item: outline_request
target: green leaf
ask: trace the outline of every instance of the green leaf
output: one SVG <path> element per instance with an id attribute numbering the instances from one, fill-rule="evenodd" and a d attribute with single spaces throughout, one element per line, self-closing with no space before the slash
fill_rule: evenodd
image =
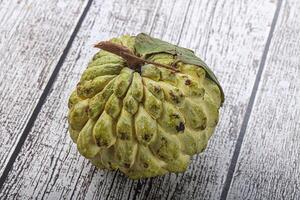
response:
<path id="1" fill-rule="evenodd" d="M 207 77 L 217 84 L 220 90 L 221 94 L 221 103 L 225 102 L 224 101 L 224 93 L 222 88 L 219 82 L 214 74 L 211 70 L 206 64 L 206 63 L 196 56 L 192 50 L 174 45 L 156 38 L 151 37 L 145 33 L 141 33 L 136 36 L 135 45 L 135 49 L 136 53 L 146 59 L 152 54 L 159 53 L 168 53 L 174 55 L 176 58 L 176 62 L 181 61 L 184 63 L 189 64 L 195 65 L 203 68 L 206 72 Z"/>

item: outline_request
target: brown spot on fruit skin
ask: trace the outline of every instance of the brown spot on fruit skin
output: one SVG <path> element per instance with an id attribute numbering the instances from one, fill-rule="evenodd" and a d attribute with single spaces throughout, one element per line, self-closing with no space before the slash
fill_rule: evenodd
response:
<path id="1" fill-rule="evenodd" d="M 177 132 L 184 131 L 185 130 L 185 126 L 183 122 L 180 122 L 179 125 L 176 126 L 176 128 Z"/>
<path id="2" fill-rule="evenodd" d="M 204 130 L 206 127 L 206 125 L 202 125 L 198 128 L 200 128 L 200 130 Z"/>
<path id="3" fill-rule="evenodd" d="M 169 91 L 169 94 L 172 100 L 177 104 L 180 102 L 177 96 L 171 91 L 170 93 Z"/>
<path id="4" fill-rule="evenodd" d="M 190 79 L 186 79 L 188 80 L 185 80 L 185 85 L 190 85 L 191 84 L 191 80 Z"/>
<path id="5" fill-rule="evenodd" d="M 150 139 L 150 135 L 149 134 L 145 134 L 143 137 L 144 140 L 148 142 Z"/>
<path id="6" fill-rule="evenodd" d="M 85 110 L 86 113 L 89 113 L 90 112 L 90 108 L 88 107 L 86 107 Z"/>
<path id="7" fill-rule="evenodd" d="M 96 140 L 96 144 L 101 147 L 102 146 L 108 146 L 108 143 L 104 141 L 102 141 Z"/>
<path id="8" fill-rule="evenodd" d="M 150 166 L 146 163 L 143 164 L 144 168 L 148 168 Z"/>
<path id="9" fill-rule="evenodd" d="M 112 168 L 112 163 L 110 162 L 108 162 L 109 168 L 113 169 Z"/>
<path id="10" fill-rule="evenodd" d="M 157 94 L 158 93 L 161 91 L 161 88 L 158 86 L 154 86 L 154 90 Z"/>
<path id="11" fill-rule="evenodd" d="M 175 113 L 171 114 L 171 117 L 174 117 L 175 119 L 179 119 L 179 115 Z"/>
<path id="12" fill-rule="evenodd" d="M 204 122 L 200 127 L 199 126 L 200 130 L 202 130 L 206 129 L 207 123 L 207 118 L 205 116 L 204 121 Z"/>
<path id="13" fill-rule="evenodd" d="M 124 167 L 127 168 L 131 167 L 130 166 L 130 164 L 126 163 L 124 163 Z"/>
<path id="14" fill-rule="evenodd" d="M 128 140 L 129 138 L 128 139 L 128 134 L 126 133 L 122 133 L 124 132 L 120 133 L 120 139 L 124 140 Z"/>

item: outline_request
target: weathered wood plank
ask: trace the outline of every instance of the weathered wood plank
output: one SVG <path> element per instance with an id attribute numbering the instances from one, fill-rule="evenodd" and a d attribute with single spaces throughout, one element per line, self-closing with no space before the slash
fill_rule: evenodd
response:
<path id="1" fill-rule="evenodd" d="M 43 1 L 19 1 L 14 0 L 10 1 L 3 1 L 0 5 L 0 105 L 0 168 L 0 175 L 2 174 L 5 166 L 13 151 L 20 136 L 48 81 L 57 63 L 80 16 L 86 5 L 86 1 L 77 0 L 75 1 L 66 1 L 58 0 L 42 2 Z"/>
<path id="2" fill-rule="evenodd" d="M 116 199 L 171 199 L 218 199 L 225 179 L 235 143 L 250 95 L 275 9 L 276 4 L 271 2 L 252 1 L 248 2 L 224 1 L 191 1 L 189 5 L 185 0 L 178 0 L 171 3 L 164 1 L 157 1 L 146 4 L 140 0 L 134 0 L 129 3 L 124 1 L 107 1 L 99 3 L 95 2 L 90 11 L 74 43 L 70 53 L 44 106 L 15 164 L 1 193 L 2 197 L 10 197 L 17 194 L 23 197 L 29 197 L 95 199 L 103 198 Z M 171 174 L 161 177 L 138 181 L 131 181 L 119 173 L 98 171 L 93 167 L 78 154 L 67 133 L 66 112 L 67 114 L 66 100 L 77 81 L 86 64 L 95 51 L 91 47 L 95 41 L 124 33 L 136 33 L 142 30 L 170 41 L 195 49 L 198 55 L 202 55 L 216 72 L 224 88 L 227 99 L 221 113 L 220 124 L 205 153 L 199 156 L 195 156 L 189 169 L 186 173 L 177 175 Z"/>
<path id="3" fill-rule="evenodd" d="M 251 116 L 250 118 L 231 186 L 227 199 L 300 199 L 300 111 L 300 41 L 300 2 L 296 0 L 283 1 L 283 2 L 269 51 L 264 70 Z"/>
<path id="4" fill-rule="evenodd" d="M 178 175 L 172 174 L 168 175 L 163 178 L 156 178 L 149 181 L 143 187 L 144 181 L 139 181 L 133 189 L 138 191 L 137 197 L 141 199 L 148 197 L 150 199 L 219 199 L 238 135 L 249 99 L 269 30 L 275 10 L 276 2 L 266 2 L 254 1 L 248 2 L 226 1 L 192 1 L 191 9 L 186 18 L 186 22 L 183 27 L 183 32 L 179 44 L 196 50 L 196 53 L 206 60 L 209 65 L 218 76 L 224 89 L 226 97 L 226 101 L 221 113 L 221 118 L 218 126 L 204 154 L 195 157 L 188 171 L 183 174 Z"/>
<path id="5" fill-rule="evenodd" d="M 16 174 L 10 176 L 13 180 L 7 180 L 8 184 L 2 189 L 0 198 L 11 198 L 18 196 L 26 199 L 31 197 L 36 198 L 76 198 L 84 197 L 89 187 L 89 181 L 92 177 L 94 168 L 77 153 L 76 146 L 70 140 L 67 130 L 66 114 L 67 112 L 66 101 L 70 93 L 74 88 L 89 59 L 97 50 L 92 46 L 96 41 L 103 40 L 126 33 L 137 33 L 143 31 L 150 31 L 155 19 L 156 13 L 161 4 L 161 1 L 153 1 L 146 3 L 142 0 L 126 1 L 127 0 L 118 1 L 106 0 L 101 2 L 94 1 L 77 37 L 63 66 L 51 93 L 52 100 L 46 102 L 37 120 L 37 124 L 44 126 L 44 128 L 40 127 L 33 128 L 33 132 L 28 137 L 20 156 L 26 158 L 22 161 L 17 158 L 17 162 L 21 161 L 22 163 L 14 165 L 18 170 L 13 169 Z M 100 181 L 109 187 L 113 177 L 113 173 L 102 173 L 103 178 Z M 165 24 L 164 19 L 156 20 L 156 22 Z M 103 186 L 103 190 L 107 189 Z"/>

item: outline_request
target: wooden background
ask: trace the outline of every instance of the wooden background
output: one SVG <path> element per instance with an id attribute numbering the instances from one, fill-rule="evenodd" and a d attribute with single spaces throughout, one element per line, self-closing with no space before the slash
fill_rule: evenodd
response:
<path id="1" fill-rule="evenodd" d="M 16 0 L 0 1 L 0 199 L 185 199 L 300 199 L 300 0 L 149 0 Z M 92 46 L 95 42 L 123 34 L 135 34 L 145 32 L 173 43 L 192 49 L 211 66 L 223 86 L 226 97 L 225 103 L 221 110 L 220 122 L 204 154 L 195 156 L 187 171 L 181 174 L 170 174 L 160 177 L 136 181 L 129 180 L 119 172 L 98 171 L 78 153 L 68 134 L 66 117 L 68 96 L 78 81 L 89 60 L 96 51 Z"/>

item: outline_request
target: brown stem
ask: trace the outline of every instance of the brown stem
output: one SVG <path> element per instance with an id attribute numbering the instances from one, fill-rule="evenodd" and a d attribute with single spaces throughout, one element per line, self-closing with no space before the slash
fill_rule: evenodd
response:
<path id="1" fill-rule="evenodd" d="M 125 59 L 129 67 L 135 69 L 139 67 L 145 63 L 151 64 L 169 69 L 173 71 L 178 72 L 178 70 L 174 69 L 174 68 L 167 65 L 162 64 L 150 61 L 148 61 L 144 59 L 134 55 L 134 54 L 131 50 L 124 46 L 110 42 L 111 41 L 103 41 L 93 46 L 101 49 L 117 55 Z"/>

